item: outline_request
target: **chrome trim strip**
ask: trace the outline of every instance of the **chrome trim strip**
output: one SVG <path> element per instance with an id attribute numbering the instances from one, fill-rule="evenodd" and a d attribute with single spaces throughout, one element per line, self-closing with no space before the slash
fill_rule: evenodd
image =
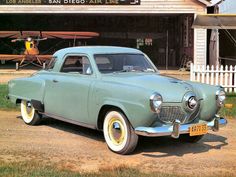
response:
<path id="1" fill-rule="evenodd" d="M 173 135 L 184 134 L 190 133 L 189 132 L 189 127 L 193 126 L 191 125 L 197 125 L 195 124 L 183 124 L 178 126 L 174 124 L 179 122 L 176 122 L 172 124 L 174 125 L 164 125 L 161 127 L 139 127 L 135 128 L 135 133 L 138 135 L 154 137 L 165 136 L 171 136 L 175 138 L 177 138 L 177 135 L 176 137 L 174 136 Z M 203 121 L 196 124 L 206 123 L 208 128 L 208 130 L 218 131 L 219 128 L 217 127 L 222 127 L 226 125 L 227 124 L 227 120 L 224 118 L 217 118 L 217 117 L 210 122 Z M 174 127 L 178 127 L 179 128 L 172 128 Z M 176 132 L 177 131 L 179 132 Z"/>

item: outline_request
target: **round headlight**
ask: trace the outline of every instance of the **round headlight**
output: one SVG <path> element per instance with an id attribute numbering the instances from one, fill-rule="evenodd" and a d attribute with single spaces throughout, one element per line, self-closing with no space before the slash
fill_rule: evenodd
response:
<path id="1" fill-rule="evenodd" d="M 191 111 L 191 112 L 197 108 L 198 104 L 198 102 L 195 94 L 191 92 L 189 92 L 185 94 L 184 99 L 185 103 L 185 107 L 187 111 Z"/>
<path id="2" fill-rule="evenodd" d="M 224 91 L 222 90 L 218 90 L 216 93 L 216 98 L 217 104 L 220 108 L 221 107 L 224 105 L 225 98 L 226 100 L 226 95 Z"/>
<path id="3" fill-rule="evenodd" d="M 163 101 L 162 98 L 162 96 L 161 95 L 157 93 L 153 93 L 150 98 L 150 106 L 152 111 L 156 113 L 160 113 L 161 106 Z"/>

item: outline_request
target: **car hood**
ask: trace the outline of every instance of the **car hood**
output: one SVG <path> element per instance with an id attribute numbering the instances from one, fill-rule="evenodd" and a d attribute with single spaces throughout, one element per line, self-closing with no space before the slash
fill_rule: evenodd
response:
<path id="1" fill-rule="evenodd" d="M 130 73 L 116 73 L 112 74 L 104 75 L 103 80 L 112 82 L 116 82 L 120 84 L 124 84 L 134 86 L 148 90 L 153 92 L 157 92 L 162 95 L 164 103 L 165 102 L 182 102 L 182 101 L 184 94 L 188 92 L 193 90 L 192 86 L 188 83 L 184 81 L 175 78 L 169 77 L 154 73 L 134 73 L 128 72 Z"/>

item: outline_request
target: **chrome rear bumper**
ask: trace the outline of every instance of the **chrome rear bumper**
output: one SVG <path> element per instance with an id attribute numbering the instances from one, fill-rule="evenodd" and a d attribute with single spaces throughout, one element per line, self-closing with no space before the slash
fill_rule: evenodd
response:
<path id="1" fill-rule="evenodd" d="M 135 128 L 135 133 L 139 135 L 146 136 L 154 137 L 163 136 L 171 136 L 174 138 L 178 138 L 180 134 L 185 134 L 189 133 L 189 129 L 192 125 L 196 125 L 194 124 L 182 124 L 182 125 L 177 121 L 176 121 L 171 125 L 164 125 L 161 127 L 139 127 Z M 220 126 L 221 128 L 227 124 L 227 120 L 224 118 L 216 117 L 215 119 L 210 122 L 203 121 L 198 123 L 203 123 L 207 124 L 208 130 L 218 131 Z"/>

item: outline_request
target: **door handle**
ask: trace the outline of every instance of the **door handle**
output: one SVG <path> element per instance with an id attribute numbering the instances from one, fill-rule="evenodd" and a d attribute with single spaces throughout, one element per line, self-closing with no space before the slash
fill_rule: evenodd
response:
<path id="1" fill-rule="evenodd" d="M 54 83 L 60 82 L 58 80 L 54 79 L 53 80 Z"/>

